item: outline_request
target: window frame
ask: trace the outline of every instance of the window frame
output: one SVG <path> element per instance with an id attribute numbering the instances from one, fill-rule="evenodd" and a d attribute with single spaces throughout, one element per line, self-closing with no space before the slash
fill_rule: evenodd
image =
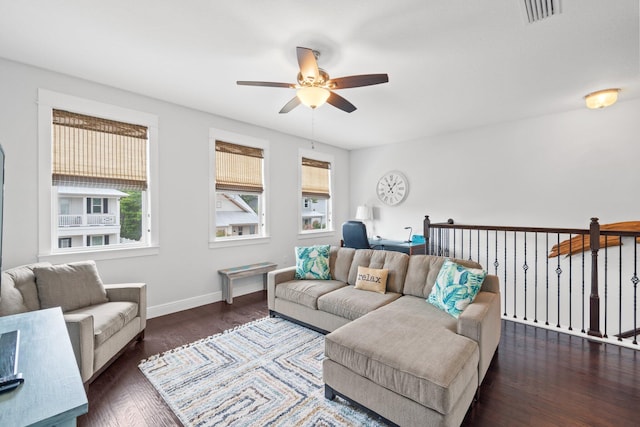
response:
<path id="1" fill-rule="evenodd" d="M 321 152 L 314 150 L 300 149 L 298 155 L 298 181 L 297 185 L 298 227 L 298 238 L 311 238 L 326 235 L 333 235 L 335 231 L 334 226 L 333 201 L 334 197 L 334 174 L 333 170 L 335 166 L 334 156 L 330 154 Z M 323 229 L 303 230 L 302 207 L 303 202 L 302 189 L 302 158 L 309 158 L 330 163 L 331 167 L 329 170 L 329 181 L 330 197 L 328 198 L 327 215 L 327 228 Z"/>
<path id="2" fill-rule="evenodd" d="M 269 225 L 270 218 L 269 175 L 269 141 L 264 139 L 249 136 L 216 128 L 210 128 L 209 137 L 209 248 L 233 246 L 240 246 L 254 244 L 262 244 L 270 242 Z M 218 237 L 216 235 L 217 226 L 216 219 L 216 140 L 224 141 L 229 143 L 263 149 L 262 167 L 263 181 L 263 188 L 261 204 L 262 208 L 260 213 L 262 224 L 262 233 L 258 235 L 253 235 Z"/>
<path id="3" fill-rule="evenodd" d="M 39 150 L 38 159 L 40 172 L 38 181 L 39 203 L 38 215 L 39 223 L 38 243 L 39 247 L 38 259 L 42 261 L 61 262 L 86 259 L 88 255 L 97 260 L 159 254 L 159 232 L 160 228 L 158 187 L 159 177 L 158 117 L 152 114 L 92 100 L 77 97 L 40 88 L 38 92 L 38 142 Z M 140 244 L 114 245 L 82 247 L 71 248 L 71 251 L 58 249 L 57 222 L 58 205 L 56 191 L 51 182 L 52 170 L 52 152 L 53 148 L 52 133 L 52 109 L 60 109 L 103 118 L 146 126 L 148 130 L 148 155 L 147 159 L 148 181 L 147 192 L 143 206 L 147 218 L 142 228 L 146 230 L 145 240 Z"/>

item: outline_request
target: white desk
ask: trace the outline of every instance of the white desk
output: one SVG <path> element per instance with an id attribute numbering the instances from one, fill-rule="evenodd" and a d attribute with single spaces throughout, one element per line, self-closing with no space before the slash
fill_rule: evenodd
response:
<path id="1" fill-rule="evenodd" d="M 0 426 L 75 426 L 77 417 L 88 411 L 88 402 L 60 307 L 9 316 L 0 317 L 0 333 L 20 329 L 18 369 L 23 374 L 25 382 L 13 391 L 0 395 Z"/>

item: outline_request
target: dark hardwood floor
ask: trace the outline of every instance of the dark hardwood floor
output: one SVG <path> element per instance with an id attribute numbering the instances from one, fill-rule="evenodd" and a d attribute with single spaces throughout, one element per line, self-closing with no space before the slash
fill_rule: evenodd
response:
<path id="1" fill-rule="evenodd" d="M 609 345 L 599 345 L 580 338 L 503 320 L 503 330 L 499 350 L 483 383 L 480 398 L 468 412 L 463 426 L 640 426 L 638 404 L 640 400 L 640 362 L 637 351 Z M 78 419 L 78 426 L 172 426 L 181 424 L 137 368 L 138 361 L 147 357 L 208 336 L 267 315 L 266 292 L 257 293 L 235 298 L 233 306 L 220 302 L 149 320 L 144 341 L 133 345 L 89 387 L 89 413 Z"/>

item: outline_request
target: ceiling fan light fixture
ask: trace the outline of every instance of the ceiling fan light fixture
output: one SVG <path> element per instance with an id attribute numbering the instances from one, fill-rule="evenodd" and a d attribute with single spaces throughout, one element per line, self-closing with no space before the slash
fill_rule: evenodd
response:
<path id="1" fill-rule="evenodd" d="M 314 109 L 322 105 L 326 102 L 330 95 L 330 91 L 326 88 L 313 86 L 305 86 L 299 88 L 296 94 L 302 104 Z"/>
<path id="2" fill-rule="evenodd" d="M 618 88 L 611 88 L 590 93 L 584 97 L 585 101 L 586 107 L 590 109 L 601 109 L 609 106 L 614 104 L 617 100 L 620 89 Z"/>

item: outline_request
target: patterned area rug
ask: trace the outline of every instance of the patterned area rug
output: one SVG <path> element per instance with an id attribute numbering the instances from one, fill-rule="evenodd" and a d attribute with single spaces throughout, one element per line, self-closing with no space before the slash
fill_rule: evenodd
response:
<path id="1" fill-rule="evenodd" d="M 185 426 L 380 426 L 384 425 L 340 398 L 330 401 L 325 399 L 322 369 L 324 338 L 321 334 L 280 318 L 264 318 L 141 361 L 139 367 Z"/>

